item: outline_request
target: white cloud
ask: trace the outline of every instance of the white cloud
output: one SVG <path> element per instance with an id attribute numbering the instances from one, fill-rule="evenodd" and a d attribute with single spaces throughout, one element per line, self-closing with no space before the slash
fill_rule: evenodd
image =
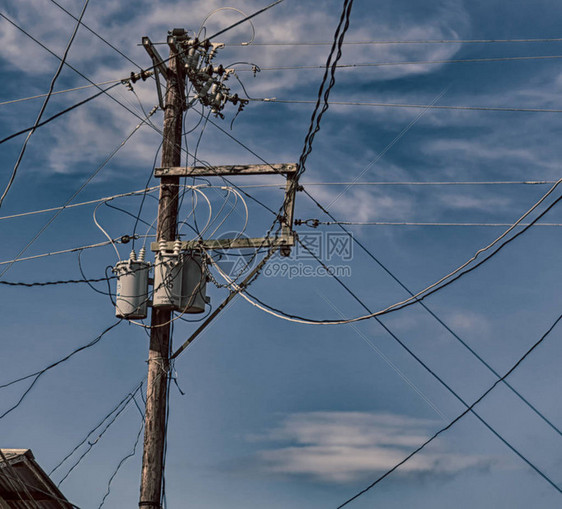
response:
<path id="1" fill-rule="evenodd" d="M 259 466 L 272 474 L 306 476 L 322 482 L 349 482 L 390 469 L 426 440 L 437 426 L 436 422 L 387 413 L 361 412 L 305 412 L 288 415 L 278 426 L 262 438 L 279 443 L 289 442 L 290 445 L 263 450 L 258 453 Z M 459 454 L 444 449 L 443 442 L 433 443 L 429 450 L 415 456 L 401 467 L 398 472 L 414 474 L 425 473 L 452 475 L 469 468 L 478 468 L 489 464 L 492 459 L 481 456 Z"/>

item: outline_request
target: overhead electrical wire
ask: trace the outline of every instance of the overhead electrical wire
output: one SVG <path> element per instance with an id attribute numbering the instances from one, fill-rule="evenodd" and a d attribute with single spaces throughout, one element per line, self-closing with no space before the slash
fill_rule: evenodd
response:
<path id="1" fill-rule="evenodd" d="M 50 96 L 86 89 L 94 86 L 99 87 L 109 84 L 122 82 L 121 78 L 114 80 L 110 80 L 94 84 L 86 85 L 81 86 L 63 90 L 53 91 Z M 31 100 L 49 96 L 50 95 L 46 93 L 33 96 L 0 102 L 0 106 Z"/>
<path id="2" fill-rule="evenodd" d="M 313 228 L 316 228 L 317 225 L 338 225 L 361 226 L 429 226 L 442 227 L 446 226 L 455 227 L 507 227 L 512 225 L 512 223 L 493 223 L 471 222 L 398 222 L 370 221 L 323 221 L 313 220 L 312 224 L 305 223 L 307 220 L 301 223 Z M 537 223 L 533 226 L 554 227 L 558 227 L 562 226 L 562 223 Z M 529 226 L 531 223 L 521 223 L 517 226 Z"/>
<path id="3" fill-rule="evenodd" d="M 93 95 L 63 110 L 43 121 L 38 123 L 36 123 L 32 126 L 21 130 L 10 135 L 0 140 L 0 145 L 10 140 L 27 132 L 33 133 L 36 129 L 45 125 L 49 123 L 59 117 L 83 105 L 96 98 L 119 85 L 121 83 L 116 83 L 100 91 Z"/>
<path id="4" fill-rule="evenodd" d="M 540 185 L 555 184 L 557 180 L 525 180 L 523 181 L 366 181 L 360 182 L 356 181 L 342 182 L 303 182 L 302 184 L 306 186 L 330 186 L 334 185 L 357 186 L 434 186 L 454 186 L 459 185 L 463 186 L 478 185 Z M 240 186 L 244 188 L 253 187 L 272 187 L 272 185 L 254 185 L 250 186 Z"/>
<path id="5" fill-rule="evenodd" d="M 145 189 L 123 193 L 78 203 L 38 210 L 19 213 L 6 216 L 0 216 L 0 221 L 3 220 L 18 218 L 33 215 L 56 211 L 63 209 L 69 209 L 108 201 L 113 199 L 137 195 L 157 190 L 160 186 L 153 186 Z"/>
<path id="6" fill-rule="evenodd" d="M 426 60 L 389 62 L 369 62 L 359 63 L 341 64 L 335 65 L 339 69 L 370 68 L 392 66 L 421 65 L 434 65 L 460 63 L 476 63 L 497 62 L 520 61 L 549 60 L 562 59 L 562 55 L 538 55 L 534 56 L 495 57 L 478 58 L 456 59 Z M 308 70 L 317 70 L 324 69 L 324 65 L 300 65 L 296 66 L 286 66 L 260 67 L 260 71 Z M 251 72 L 251 69 L 241 69 L 240 72 Z"/>
<path id="7" fill-rule="evenodd" d="M 422 305 L 427 312 L 428 312 L 443 326 L 466 348 L 475 356 L 493 373 L 497 376 L 499 376 L 495 370 L 487 363 L 465 342 L 424 304 L 420 299 L 418 302 Z M 540 417 L 553 429 L 560 434 L 560 430 L 534 406 L 512 387 L 508 385 L 509 388 Z M 383 265 L 370 253 L 368 254 L 387 272 L 407 291 L 413 296 L 413 294 Z M 215 126 L 239 144 L 258 157 L 252 150 L 218 126 Z M 303 191 L 317 204 L 322 211 L 327 212 L 303 187 Z M 365 250 L 364 246 L 360 244 L 358 240 L 353 237 L 354 240 Z M 350 235 L 341 224 L 339 226 Z M 266 164 L 268 164 L 263 158 L 259 158 Z M 537 218 L 530 226 L 535 223 L 540 218 Z M 554 187 L 559 184 L 557 181 Z M 327 214 L 334 218 L 329 213 Z"/>
<path id="8" fill-rule="evenodd" d="M 448 39 L 392 40 L 353 41 L 345 41 L 343 45 L 381 45 L 404 44 L 466 44 L 475 43 L 479 44 L 484 43 L 534 43 L 557 42 L 562 42 L 562 38 L 521 38 L 517 39 Z M 314 42 L 288 41 L 286 42 L 270 42 L 264 43 L 260 42 L 244 43 L 229 43 L 225 46 L 245 46 L 249 47 L 254 46 L 319 46 L 323 45 L 328 46 L 333 42 Z"/>
<path id="9" fill-rule="evenodd" d="M 36 282 L 20 282 L 0 281 L 0 285 L 19 287 L 37 287 L 59 285 L 74 284 L 87 283 L 104 282 L 108 280 L 107 276 L 102 278 L 90 279 L 85 278 L 77 280 L 60 280 L 56 281 Z"/>
<path id="10" fill-rule="evenodd" d="M 109 419 L 124 406 L 127 405 L 137 392 L 141 391 L 144 382 L 147 376 L 144 376 L 140 381 L 136 383 L 134 387 L 129 391 L 127 393 L 98 423 L 95 427 L 90 430 L 79 443 L 56 464 L 49 472 L 49 477 L 64 464 L 81 446 L 85 444 L 89 437 L 105 423 Z"/>
<path id="11" fill-rule="evenodd" d="M 311 116 L 309 125 L 297 166 L 297 177 L 294 184 L 304 172 L 306 168 L 306 161 L 312 149 L 312 145 L 316 134 L 320 129 L 320 123 L 323 116 L 329 107 L 329 99 L 330 93 L 335 84 L 335 80 L 336 66 L 342 55 L 342 45 L 344 41 L 345 35 L 349 27 L 351 10 L 353 5 L 353 0 L 344 0 L 341 15 L 334 36 L 332 45 L 326 62 L 324 66 L 324 74 L 319 89 L 314 109 Z"/>
<path id="12" fill-rule="evenodd" d="M 9 191 L 13 183 L 26 150 L 27 145 L 32 135 L 38 127 L 52 120 L 63 113 L 60 113 L 56 116 L 52 117 L 46 121 L 42 123 L 41 119 L 54 89 L 54 85 L 62 70 L 70 49 L 77 33 L 82 18 L 89 3 L 89 0 L 85 0 L 77 23 L 74 28 L 73 32 L 67 44 L 61 60 L 57 69 L 51 81 L 47 95 L 39 112 L 35 121 L 34 125 L 31 129 L 22 146 L 16 162 L 13 168 L 12 173 L 4 190 L 0 197 L 0 207 L 2 206 L 3 202 Z M 92 98 L 97 97 L 98 94 Z M 4 141 L 3 139 L 0 144 Z"/>
<path id="13" fill-rule="evenodd" d="M 467 186 L 474 185 L 478 186 L 483 185 L 543 185 L 554 184 L 556 180 L 526 180 L 524 181 L 368 181 L 314 182 L 301 182 L 302 185 L 307 187 L 316 186 L 408 186 Z M 252 184 L 250 185 L 242 185 L 238 186 L 239 189 L 266 188 L 272 188 L 285 189 L 280 184 Z M 0 217 L 0 220 L 4 218 Z"/>
<path id="14" fill-rule="evenodd" d="M 476 400 L 446 426 L 442 428 L 438 431 L 406 457 L 372 483 L 366 488 L 365 488 L 336 508 L 341 509 L 370 490 L 397 469 L 404 464 L 421 451 L 441 434 L 448 430 L 468 413 L 473 411 L 474 407 L 480 403 L 500 382 L 502 382 L 517 369 L 522 362 L 542 343 L 549 335 L 562 318 L 561 314 L 540 339 L 530 348 L 524 354 L 510 369 Z M 552 484 L 558 492 L 562 494 L 562 490 L 551 481 Z"/>
<path id="15" fill-rule="evenodd" d="M 102 508 L 111 492 L 111 485 L 114 479 L 125 462 L 131 457 L 135 456 L 137 448 L 142 432 L 144 428 L 144 421 L 145 420 L 141 419 L 141 424 L 137 433 L 135 441 L 132 450 L 123 457 L 119 462 L 109 479 L 108 482 L 106 491 L 98 507 L 98 509 Z"/>
<path id="16" fill-rule="evenodd" d="M 389 103 L 367 102 L 335 101 L 330 101 L 328 105 L 341 106 L 383 107 L 396 108 L 425 109 L 460 110 L 473 111 L 515 112 L 538 113 L 562 113 L 562 109 L 534 108 L 504 107 L 469 106 L 440 105 Z M 308 100 L 294 100 L 271 98 L 258 98 L 254 99 L 248 99 L 252 102 L 278 103 L 285 104 L 314 104 L 316 101 Z"/>
<path id="17" fill-rule="evenodd" d="M 464 341 L 432 311 L 420 299 L 416 301 L 441 325 L 474 356 L 495 375 L 500 376 L 481 356 Z M 358 239 L 345 229 L 343 225 L 338 226 L 347 234 L 378 264 L 405 290 L 413 297 L 413 293 L 369 251 L 365 247 Z M 506 383 L 510 390 L 515 394 L 549 426 L 560 435 L 560 430 L 539 410 L 515 389 L 510 385 Z M 248 147 L 215 124 L 213 124 L 218 128 L 247 150 L 257 157 L 266 164 L 267 162 Z M 555 205 L 555 202 L 531 223 L 525 224 L 525 228 L 516 235 L 517 236 L 524 232 L 528 228 L 537 223 L 537 221 Z M 303 188 L 304 193 L 324 212 L 329 215 L 330 218 L 335 219 L 324 207 Z M 544 199 L 558 185 L 559 181 L 556 181 L 553 188 L 542 198 Z M 481 262 L 474 267 L 475 268 L 488 259 Z M 512 238 L 507 242 L 512 242 Z M 503 247 L 503 244 L 498 250 Z"/>
<path id="18" fill-rule="evenodd" d="M 103 42 L 129 62 L 131 63 L 141 70 L 142 68 L 126 55 L 100 35 L 96 31 L 92 29 L 84 23 L 80 16 L 80 19 L 76 18 L 73 14 L 66 9 L 55 0 L 49 0 L 76 21 L 92 34 Z"/>
<path id="19" fill-rule="evenodd" d="M 210 36 L 205 38 L 203 42 L 209 40 L 213 39 L 222 34 L 251 19 L 268 10 L 284 1 L 285 0 L 276 0 L 276 1 L 257 11 L 245 17 L 241 20 L 217 32 Z"/>
<path id="20" fill-rule="evenodd" d="M 52 256 L 63 254 L 72 253 L 89 249 L 107 246 L 113 243 L 123 243 L 123 237 L 112 239 L 112 241 L 107 241 L 101 242 L 94 244 L 87 245 L 55 251 L 43 253 L 26 257 L 17 257 L 11 260 L 0 261 L 0 265 L 6 265 L 10 266 L 17 262 L 27 261 L 40 258 Z M 136 237 L 139 238 L 138 234 Z"/>
<path id="21" fill-rule="evenodd" d="M 4 418 L 21 405 L 21 404 L 43 374 L 65 362 L 78 353 L 95 345 L 111 330 L 121 323 L 121 318 L 118 321 L 105 329 L 95 338 L 89 342 L 77 348 L 60 359 L 35 372 L 0 385 L 0 389 L 2 389 L 33 377 L 33 380 L 26 390 L 25 390 L 16 403 L 2 413 L 0 415 L 0 420 Z"/>
<path id="22" fill-rule="evenodd" d="M 200 38 L 201 33 L 204 28 L 205 23 L 215 14 L 221 11 L 226 10 L 231 10 L 237 12 L 243 16 L 245 21 L 248 20 L 252 29 L 252 35 L 251 40 L 240 44 L 245 45 L 252 44 L 254 40 L 255 36 L 255 28 L 253 23 L 251 22 L 249 17 L 242 11 L 236 8 L 232 7 L 221 7 L 214 10 L 206 16 L 201 25 L 197 33 L 197 38 Z M 267 8 L 273 7 L 273 4 Z M 255 13 L 254 16 L 258 14 L 260 13 Z"/>
<path id="23" fill-rule="evenodd" d="M 101 431 L 94 441 L 95 442 L 88 442 L 88 446 L 86 449 L 72 465 L 63 477 L 59 481 L 56 485 L 60 486 L 78 466 L 82 461 L 90 452 L 117 419 L 124 411 L 128 407 L 130 403 L 134 398 L 132 395 L 125 404 L 113 415 L 111 419 Z"/>
<path id="24" fill-rule="evenodd" d="M 491 431 L 504 443 L 514 452 L 530 466 L 538 473 L 543 477 L 552 485 L 560 491 L 560 489 L 542 472 L 528 460 L 520 453 L 507 442 L 494 430 L 482 419 L 474 412 L 473 412 L 486 426 Z M 422 363 L 423 366 L 441 382 L 444 386 L 448 388 L 447 384 L 446 384 L 421 361 L 421 359 L 417 358 L 413 352 L 410 353 L 417 359 L 415 360 L 417 360 Z M 378 317 L 376 317 L 376 319 L 391 335 L 394 338 L 400 343 L 402 344 L 398 338 L 383 324 L 382 323 Z M 552 189 L 547 193 L 543 199 L 544 199 L 549 195 L 560 182 L 559 180 Z M 466 403 L 453 391 L 449 388 L 462 403 L 466 405 Z M 241 296 L 246 297 L 242 291 Z M 409 352 L 409 350 L 404 344 L 403 347 L 407 349 Z M 534 209 L 533 207 L 529 213 Z M 218 267 L 219 272 L 220 271 L 220 267 Z M 205 325 L 204 323 L 202 327 L 206 326 Z M 342 285 L 343 283 L 339 280 Z M 349 291 L 349 289 L 345 288 Z M 241 291 L 241 289 L 237 290 Z M 369 311 L 367 307 L 367 311 Z M 229 279 L 231 278 L 226 277 Z M 336 279 L 338 279 L 337 276 Z M 318 108 L 318 103 L 317 106 Z M 298 241 L 298 236 L 297 239 Z"/>

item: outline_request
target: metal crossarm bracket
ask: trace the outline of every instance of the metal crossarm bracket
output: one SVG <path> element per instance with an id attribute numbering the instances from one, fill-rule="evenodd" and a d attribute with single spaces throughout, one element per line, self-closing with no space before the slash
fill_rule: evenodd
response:
<path id="1" fill-rule="evenodd" d="M 244 238 L 209 240 L 197 240 L 182 242 L 182 249 L 231 249 L 273 247 L 281 247 L 281 254 L 287 257 L 290 253 L 290 248 L 296 244 L 292 228 L 293 222 L 295 199 L 295 194 L 298 189 L 297 174 L 297 163 L 288 164 L 234 165 L 207 167 L 202 166 L 184 167 L 163 167 L 155 168 L 155 177 L 197 177 L 263 175 L 280 174 L 286 177 L 285 193 L 283 209 L 283 214 L 281 218 L 281 235 L 276 238 Z M 156 252 L 162 247 L 156 242 L 151 244 L 151 249 Z M 173 241 L 166 244 L 165 249 L 173 250 Z"/>
<path id="2" fill-rule="evenodd" d="M 157 91 L 160 108 L 164 111 L 164 101 L 162 96 L 161 87 L 159 76 L 162 75 L 165 80 L 169 79 L 168 78 L 168 70 L 162 58 L 156 49 L 153 45 L 149 37 L 145 36 L 146 37 L 142 37 L 142 44 L 145 49 L 149 55 L 153 63 L 156 82 L 157 87 Z"/>

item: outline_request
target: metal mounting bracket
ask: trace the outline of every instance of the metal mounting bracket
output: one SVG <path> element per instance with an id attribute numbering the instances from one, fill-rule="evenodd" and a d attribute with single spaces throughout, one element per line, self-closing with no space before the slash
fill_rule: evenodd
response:
<path id="1" fill-rule="evenodd" d="M 159 105 L 162 110 L 165 109 L 164 105 L 164 101 L 162 96 L 161 87 L 159 76 L 161 75 L 167 81 L 169 77 L 168 74 L 168 70 L 162 58 L 147 35 L 142 38 L 142 44 L 145 49 L 149 55 L 153 63 L 158 95 Z"/>
<path id="2" fill-rule="evenodd" d="M 298 189 L 297 176 L 297 164 L 291 163 L 289 164 L 234 165 L 208 167 L 199 166 L 189 167 L 161 167 L 155 168 L 154 177 L 208 177 L 280 174 L 286 176 L 285 193 L 282 218 L 281 235 L 273 238 L 244 238 L 209 240 L 197 240 L 182 242 L 182 249 L 236 249 L 247 248 L 280 247 L 282 256 L 289 256 L 290 248 L 295 245 L 294 233 L 292 229 L 295 203 L 295 195 Z M 161 247 L 157 241 L 151 244 L 151 251 L 158 251 Z M 173 241 L 166 244 L 165 249 L 173 249 Z"/>

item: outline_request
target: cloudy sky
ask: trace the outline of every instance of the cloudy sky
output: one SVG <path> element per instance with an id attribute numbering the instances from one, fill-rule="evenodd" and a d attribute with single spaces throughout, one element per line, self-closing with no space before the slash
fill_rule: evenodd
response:
<path id="1" fill-rule="evenodd" d="M 308 325 L 279 319 L 238 297 L 175 362 L 171 387 L 166 470 L 166 507 L 270 509 L 335 508 L 376 480 L 466 409 L 445 385 L 470 405 L 498 379 L 463 343 L 503 376 L 560 316 L 560 212 L 557 207 L 482 266 L 418 304 L 380 317 L 386 329 L 372 319 L 344 325 Z M 552 0 L 523 1 L 403 0 L 355 1 L 336 79 L 330 98 L 333 103 L 323 118 L 302 178 L 307 191 L 338 220 L 357 224 L 346 226 L 374 257 L 370 257 L 333 225 L 297 226 L 301 239 L 328 264 L 341 270 L 341 281 L 372 311 L 381 310 L 434 283 L 470 259 L 537 203 L 559 178 L 562 73 L 561 4 Z M 0 282 L 39 282 L 81 279 L 102 279 L 121 257 L 127 259 L 132 245 L 104 246 L 16 262 L 11 260 L 102 243 L 111 238 L 138 233 L 135 250 L 151 242 L 157 202 L 155 191 L 147 195 L 136 227 L 142 194 L 28 215 L 23 214 L 135 192 L 158 183 L 149 176 L 159 161 L 161 110 L 141 122 L 158 102 L 155 81 L 135 82 L 132 92 L 123 84 L 37 130 L 30 139 L 14 183 L 0 209 Z M 471 413 L 348 507 L 486 508 L 559 507 L 562 485 L 561 331 L 557 327 L 506 380 L 536 411 L 501 383 L 475 409 L 482 421 Z M 237 116 L 232 104 L 220 120 L 196 105 L 185 116 L 184 161 L 210 165 L 296 162 L 301 153 L 330 44 L 336 30 L 343 1 L 286 1 L 216 39 L 226 45 L 214 60 L 237 71 L 228 81 L 232 91 L 255 99 Z M 146 375 L 147 335 L 144 327 L 122 322 L 89 348 L 42 375 L 19 406 L 0 419 L 0 448 L 31 448 L 39 462 L 73 503 L 82 508 L 98 508 L 122 459 L 132 453 L 145 410 L 139 393 L 126 400 Z M 160 44 L 173 27 L 213 34 L 268 4 L 257 0 L 138 1 L 133 3 L 91 0 L 70 51 L 54 89 L 44 119 L 96 93 L 90 83 L 114 83 L 152 64 L 140 44 L 143 35 Z M 38 371 L 93 340 L 117 321 L 105 281 L 29 288 L 0 284 L 1 354 L 0 385 Z M 83 5 L 83 0 L 0 0 L 1 139 L 33 125 L 62 56 Z M 211 216 L 208 233 L 223 238 L 244 230 L 248 236 L 264 236 L 274 216 L 282 200 L 282 180 L 276 176 L 232 179 L 248 194 L 241 197 L 213 178 L 195 193 L 187 189 L 180 213 L 182 238 L 193 238 Z M 253 296 L 286 313 L 319 321 L 365 316 L 365 308 L 335 280 L 317 271 L 317 262 L 300 247 L 289 259 L 274 258 L 250 290 Z M 134 506 L 138 500 L 142 440 L 114 477 L 104 507 Z M 26 135 L 1 143 L 0 192 L 6 187 Z M 32 378 L 1 389 L 0 416 L 17 404 Z M 304 193 L 298 193 L 295 218 L 331 221 Z M 174 322 L 173 341 L 177 348 L 198 326 L 178 319 Z M 209 283 L 208 293 L 215 308 L 229 293 Z M 524 222 L 545 210 L 562 192 L 557 187 Z M 397 105 L 455 106 L 477 109 L 417 108 Z M 230 257 L 221 266 L 230 269 L 239 258 Z"/>

